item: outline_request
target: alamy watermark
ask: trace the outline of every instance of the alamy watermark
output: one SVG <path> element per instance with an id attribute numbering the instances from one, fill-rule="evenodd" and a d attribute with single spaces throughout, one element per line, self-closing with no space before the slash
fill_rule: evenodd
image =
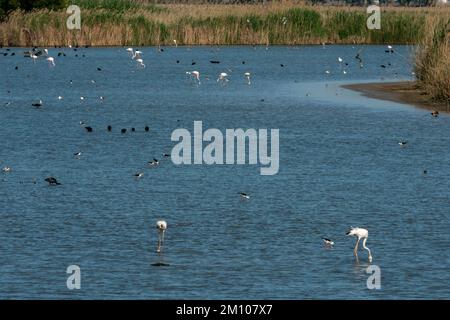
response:
<path id="1" fill-rule="evenodd" d="M 381 270 L 379 266 L 375 265 L 371 265 L 367 267 L 366 272 L 366 273 L 370 274 L 366 282 L 367 288 L 370 290 L 377 289 L 377 290 L 381 289 Z"/>
<path id="2" fill-rule="evenodd" d="M 367 7 L 367 14 L 372 14 L 367 18 L 366 25 L 369 30 L 380 29 L 381 29 L 381 10 L 379 6 L 375 5 L 371 5 Z"/>
<path id="3" fill-rule="evenodd" d="M 81 10 L 79 6 L 75 5 L 71 5 L 67 8 L 66 13 L 71 15 L 66 19 L 66 25 L 69 30 L 80 30 L 81 28 Z"/>
<path id="4" fill-rule="evenodd" d="M 177 165 L 186 164 L 206 164 L 210 165 L 215 164 L 236 164 L 241 165 L 247 163 L 246 150 L 248 150 L 248 164 L 252 165 L 261 164 L 260 175 L 274 175 L 278 173 L 279 169 L 279 129 L 270 129 L 270 155 L 268 148 L 268 129 L 248 129 L 245 131 L 242 129 L 226 129 L 224 134 L 219 129 L 211 128 L 203 132 L 203 126 L 202 121 L 194 121 L 194 131 L 192 136 L 190 131 L 184 128 L 180 128 L 173 131 L 171 135 L 171 141 L 179 142 L 173 148 L 171 154 L 172 162 Z M 203 142 L 209 142 L 204 148 L 203 147 Z"/>
<path id="5" fill-rule="evenodd" d="M 79 266 L 77 265 L 71 265 L 67 267 L 66 273 L 71 275 L 67 278 L 66 285 L 69 290 L 71 290 L 77 289 L 77 290 L 81 289 L 81 270 Z"/>

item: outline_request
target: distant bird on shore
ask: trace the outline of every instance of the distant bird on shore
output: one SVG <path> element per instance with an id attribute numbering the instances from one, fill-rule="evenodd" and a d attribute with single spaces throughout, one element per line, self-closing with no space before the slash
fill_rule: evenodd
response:
<path id="1" fill-rule="evenodd" d="M 157 249 L 157 253 L 161 253 L 164 240 L 165 231 L 167 230 L 167 222 L 163 220 L 159 220 L 158 222 L 157 220 L 156 226 L 158 230 L 158 240 Z"/>
<path id="2" fill-rule="evenodd" d="M 246 193 L 242 192 L 237 193 L 241 196 L 241 199 L 250 199 L 250 195 Z"/>
<path id="3" fill-rule="evenodd" d="M 438 117 L 439 115 L 439 111 L 435 110 L 431 112 L 432 117 Z"/>
<path id="4" fill-rule="evenodd" d="M 38 56 L 34 54 L 31 54 L 30 57 L 33 61 L 33 63 L 36 63 L 36 61 L 38 58 Z"/>
<path id="5" fill-rule="evenodd" d="M 368 236 L 368 230 L 363 228 L 359 228 L 357 227 L 355 228 L 351 227 L 351 228 L 346 234 L 346 235 L 351 236 L 355 236 L 357 237 L 357 241 L 354 250 L 354 254 L 357 260 L 358 260 L 358 253 L 357 253 L 360 240 L 363 239 L 363 243 L 362 245 L 364 249 L 368 251 L 368 258 L 369 262 L 372 262 L 372 257 L 370 249 L 366 247 L 366 243 Z"/>
<path id="6" fill-rule="evenodd" d="M 51 177 L 46 177 L 48 178 L 44 179 L 47 183 L 48 182 L 49 185 L 61 185 L 61 183 L 60 183 L 55 179 L 57 178 Z"/>
<path id="7" fill-rule="evenodd" d="M 330 247 L 334 245 L 334 242 L 331 240 L 326 238 L 322 238 L 323 241 L 325 246 Z"/>

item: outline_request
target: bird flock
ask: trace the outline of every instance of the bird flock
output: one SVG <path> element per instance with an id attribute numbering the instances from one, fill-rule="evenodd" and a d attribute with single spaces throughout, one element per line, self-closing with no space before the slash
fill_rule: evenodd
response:
<path id="1" fill-rule="evenodd" d="M 357 238 L 354 250 L 354 255 L 358 260 L 358 247 L 361 240 L 363 249 L 368 252 L 368 259 L 371 263 L 373 259 L 370 249 L 365 245 L 368 238 L 368 230 L 363 228 L 353 227 L 345 234 Z M 57 67 L 56 59 L 50 55 L 48 49 L 32 48 L 34 49 L 24 52 L 24 57 L 31 59 L 32 64 L 36 64 L 41 58 L 45 58 L 49 68 L 53 68 Z M 144 53 L 140 50 L 129 47 L 125 50 L 131 60 L 135 62 L 137 70 L 147 68 L 144 59 Z M 164 237 L 167 229 L 168 223 L 164 220 L 157 220 L 156 225 L 158 233 L 157 247 L 156 252 L 161 255 L 163 249 Z M 197 70 L 185 71 L 189 79 L 198 86 L 202 85 L 201 76 L 201 72 Z M 216 81 L 220 86 L 226 86 L 230 80 L 229 69 L 228 72 L 223 71 L 218 74 Z M 343 58 L 339 56 L 337 60 L 340 72 L 345 75 L 348 71 L 349 63 Z M 359 49 L 354 57 L 360 68 L 364 68 L 363 49 Z M 61 184 L 55 177 L 50 176 L 43 179 L 51 186 L 60 186 Z M 252 84 L 251 73 L 247 71 L 243 75 L 244 82 L 249 86 Z M 322 238 L 323 243 L 327 248 L 331 248 L 335 245 L 334 241 L 328 238 Z M 156 167 L 160 164 L 160 160 L 153 158 L 147 162 L 147 166 L 152 167 Z M 37 99 L 30 104 L 36 108 L 41 108 L 45 105 L 41 99 Z M 250 201 L 250 194 L 245 192 L 239 192 L 240 200 L 245 201 Z M 80 121 L 80 126 L 84 128 L 88 134 L 93 132 L 93 128 Z M 145 176 L 143 171 L 135 172 L 133 176 L 135 180 L 139 180 Z M 396 52 L 392 46 L 388 45 L 385 50 L 385 54 L 395 54 Z M 9 174 L 12 170 L 11 166 L 6 166 L 1 169 L 4 174 Z M 83 152 L 78 150 L 72 154 L 76 159 L 80 159 Z M 402 140 L 397 143 L 403 148 L 407 145 L 408 141 Z M 56 56 L 63 57 L 67 55 L 62 49 Z M 386 68 L 392 65 L 388 62 L 380 65 L 381 68 Z M 439 117 L 439 112 L 437 111 L 431 112 L 432 117 Z M 121 128 L 120 131 L 123 135 L 128 132 L 128 128 Z M 220 64 L 220 60 L 210 60 L 210 64 Z M 112 126 L 108 125 L 106 129 L 109 133 L 113 130 Z M 163 153 L 162 158 L 169 158 L 171 154 Z M 325 70 L 325 74 L 328 75 L 332 73 L 330 70 Z M 106 98 L 100 95 L 99 100 L 103 101 Z M 149 132 L 150 128 L 145 126 L 144 131 Z M 175 48 L 178 46 L 177 41 L 173 40 Z M 80 101 L 84 101 L 85 97 L 80 95 Z M 6 49 L 4 56 L 8 55 L 9 49 Z M 63 96 L 58 96 L 58 100 L 64 100 Z M 192 61 L 191 66 L 196 65 L 196 61 Z M 102 67 L 97 67 L 97 71 L 102 71 Z M 133 127 L 130 132 L 134 132 L 137 130 Z M 158 47 L 158 51 L 163 52 L 162 48 Z M 9 55 L 14 56 L 14 51 Z M 90 81 L 95 84 L 95 79 Z M 286 67 L 283 63 L 280 67 Z M 425 175 L 427 170 L 423 170 Z M 19 69 L 16 65 L 15 70 Z M 72 49 L 76 51 L 77 47 Z M 74 82 L 70 80 L 71 85 Z M 244 60 L 241 64 L 245 64 Z"/>

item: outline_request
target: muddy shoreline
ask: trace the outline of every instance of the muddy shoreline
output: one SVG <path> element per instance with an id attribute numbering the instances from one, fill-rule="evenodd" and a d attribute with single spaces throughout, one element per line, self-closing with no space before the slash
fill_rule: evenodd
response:
<path id="1" fill-rule="evenodd" d="M 363 95 L 372 98 L 402 103 L 410 104 L 420 108 L 431 110 L 436 110 L 444 112 L 450 112 L 450 104 L 433 102 L 429 96 L 419 88 L 415 82 L 409 81 L 404 81 L 402 82 L 376 83 L 370 83 L 350 84 L 342 85 L 343 88 L 359 92 Z"/>

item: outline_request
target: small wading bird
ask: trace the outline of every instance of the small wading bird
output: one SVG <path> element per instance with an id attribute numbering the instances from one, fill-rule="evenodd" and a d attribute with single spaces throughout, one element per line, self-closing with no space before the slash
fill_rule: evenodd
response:
<path id="1" fill-rule="evenodd" d="M 145 173 L 140 172 L 135 174 L 134 175 L 135 179 L 137 180 L 141 178 L 144 174 Z"/>
<path id="2" fill-rule="evenodd" d="M 33 108 L 34 107 L 41 107 L 43 104 L 42 100 L 39 100 L 32 103 Z"/>
<path id="3" fill-rule="evenodd" d="M 164 240 L 164 235 L 167 228 L 167 224 L 166 221 L 162 220 L 158 221 L 157 220 L 156 226 L 158 230 L 158 240 L 157 249 L 157 253 L 161 253 Z"/>
<path id="4" fill-rule="evenodd" d="M 372 262 L 372 257 L 370 249 L 366 247 L 366 243 L 368 236 L 368 230 L 366 229 L 356 227 L 356 228 L 351 227 L 351 228 L 346 234 L 346 235 L 351 236 L 355 236 L 357 237 L 357 241 L 354 250 L 354 254 L 357 260 L 358 260 L 358 253 L 357 253 L 360 240 L 363 239 L 363 241 L 362 245 L 364 249 L 368 251 L 368 258 L 369 262 Z"/>
<path id="5" fill-rule="evenodd" d="M 47 182 L 48 182 L 49 185 L 61 185 L 61 183 L 60 183 L 56 180 L 57 179 L 53 177 L 49 177 L 45 179 L 43 179 Z"/>
<path id="6" fill-rule="evenodd" d="M 241 196 L 241 199 L 250 199 L 250 195 L 246 193 L 242 192 L 237 193 Z"/>

